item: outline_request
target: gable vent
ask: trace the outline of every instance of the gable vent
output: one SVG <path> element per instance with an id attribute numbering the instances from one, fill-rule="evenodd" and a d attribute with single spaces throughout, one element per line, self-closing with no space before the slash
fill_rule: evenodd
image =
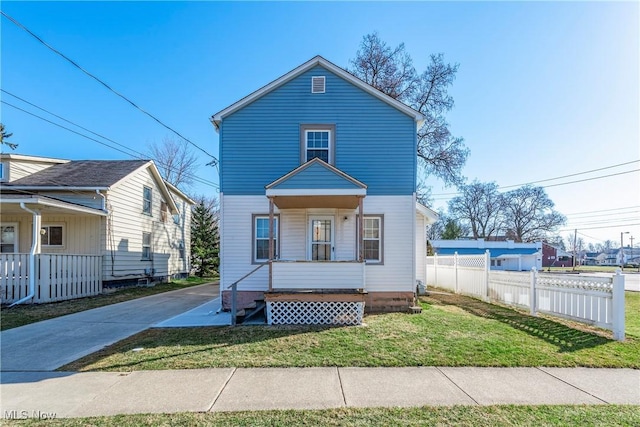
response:
<path id="1" fill-rule="evenodd" d="M 313 76 L 312 79 L 312 85 L 311 92 L 314 93 L 325 93 L 325 76 Z"/>

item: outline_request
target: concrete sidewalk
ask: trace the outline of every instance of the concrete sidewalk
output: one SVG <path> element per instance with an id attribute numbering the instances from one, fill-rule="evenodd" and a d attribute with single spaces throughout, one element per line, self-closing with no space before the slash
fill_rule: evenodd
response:
<path id="1" fill-rule="evenodd" d="M 407 368 L 280 368 L 246 369 L 225 368 L 159 371 L 139 371 L 127 373 L 107 372 L 76 373 L 70 372 L 2 372 L 0 381 L 1 413 L 4 418 L 16 418 L 23 415 L 42 414 L 57 418 L 114 415 L 119 414 L 227 411 L 279 409 L 315 409 L 349 407 L 393 407 L 516 404 L 640 404 L 640 370 L 626 369 L 560 368 L 523 368 L 411 367 Z"/>
<path id="2" fill-rule="evenodd" d="M 91 353 L 144 330 L 159 322 L 166 320 L 218 297 L 219 286 L 215 284 L 205 284 L 136 299 L 64 316 L 0 332 L 1 371 L 51 371 Z"/>

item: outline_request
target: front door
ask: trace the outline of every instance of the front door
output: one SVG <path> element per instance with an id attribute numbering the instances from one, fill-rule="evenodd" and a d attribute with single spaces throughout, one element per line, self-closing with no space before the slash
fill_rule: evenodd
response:
<path id="1" fill-rule="evenodd" d="M 325 216 L 312 216 L 309 221 L 310 227 L 309 258 L 311 261 L 328 261 L 333 259 L 334 249 L 334 236 L 333 217 Z"/>

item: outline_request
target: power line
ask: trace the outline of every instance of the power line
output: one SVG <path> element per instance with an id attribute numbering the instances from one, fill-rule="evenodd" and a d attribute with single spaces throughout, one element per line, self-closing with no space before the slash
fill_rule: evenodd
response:
<path id="1" fill-rule="evenodd" d="M 73 133 L 80 136 L 98 143 L 102 145 L 120 152 L 130 157 L 139 158 L 133 155 L 118 148 L 110 145 L 99 140 L 83 134 L 67 127 L 54 122 L 48 119 L 38 115 L 16 106 L 4 100 L 0 100 L 1 103 L 23 112 L 53 125 Z M 192 179 L 197 182 L 214 187 L 214 188 L 218 189 L 220 187 L 218 185 L 210 181 L 205 180 L 195 176 L 191 175 Z M 123 146 L 122 144 L 116 143 L 121 146 Z M 74 124 L 74 126 L 80 126 Z M 162 163 L 158 163 L 164 166 Z"/>
<path id="2" fill-rule="evenodd" d="M 67 119 L 16 95 L 4 89 L 0 88 L 1 91 L 23 102 L 72 125 L 110 142 L 139 155 L 139 156 L 128 154 L 132 157 L 142 159 L 147 159 L 148 155 L 132 149 L 105 136 L 95 132 Z M 196 176 L 192 174 L 185 174 L 189 177 L 200 183 L 218 188 L 218 185 L 215 183 Z M 155 162 L 159 165 L 164 167 L 171 171 L 176 171 L 168 165 L 155 159 Z M 8 103 L 6 104 L 16 108 L 18 108 Z M 22 111 L 26 112 L 28 111 L 22 110 Z M 110 148 L 114 148 L 107 145 Z M 39 118 L 39 116 L 34 116 Z M 79 134 L 81 136 L 85 135 Z"/>
<path id="3" fill-rule="evenodd" d="M 102 85 L 110 91 L 124 100 L 138 110 L 154 120 L 159 124 L 175 134 L 179 137 L 195 147 L 202 152 L 213 159 L 209 164 L 217 165 L 218 161 L 216 157 L 210 154 L 205 150 L 153 115 L 140 107 L 134 102 L 114 89 L 102 80 L 82 67 L 76 62 L 61 52 L 56 49 L 26 27 L 0 9 L 0 13 L 8 19 L 14 24 L 29 34 L 49 49 L 70 63 L 75 67 Z"/>
<path id="4" fill-rule="evenodd" d="M 565 216 L 577 215 L 581 215 L 585 214 L 594 213 L 608 212 L 622 210 L 633 209 L 640 208 L 640 206 L 631 206 L 627 207 L 617 208 L 612 209 L 598 210 L 594 211 L 590 211 L 575 213 L 565 214 Z"/>
<path id="5" fill-rule="evenodd" d="M 544 182 L 552 181 L 580 175 L 582 175 L 623 166 L 635 163 L 640 162 L 640 159 L 628 162 L 612 165 L 605 167 L 571 174 L 567 175 L 530 182 L 522 184 L 505 186 L 498 186 L 498 189 L 504 189 L 524 186 Z M 636 172 L 640 169 L 636 169 L 630 171 L 590 178 L 586 178 L 582 180 L 572 181 L 544 186 L 541 188 L 547 188 L 576 183 L 618 175 L 628 173 Z M 455 196 L 461 194 L 460 192 L 455 192 L 453 193 L 441 193 L 433 194 L 433 196 Z M 448 198 L 436 198 L 436 200 L 445 200 Z"/>

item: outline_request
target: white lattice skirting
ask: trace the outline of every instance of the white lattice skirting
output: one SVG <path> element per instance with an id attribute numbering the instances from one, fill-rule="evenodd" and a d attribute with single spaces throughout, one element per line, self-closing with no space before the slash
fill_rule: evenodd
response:
<path id="1" fill-rule="evenodd" d="M 274 301 L 272 302 L 267 302 L 267 318 L 268 324 L 303 324 L 308 325 L 312 324 L 339 325 L 361 325 L 364 311 L 364 302 L 319 302 L 307 301 L 303 302 L 287 301 Z"/>

